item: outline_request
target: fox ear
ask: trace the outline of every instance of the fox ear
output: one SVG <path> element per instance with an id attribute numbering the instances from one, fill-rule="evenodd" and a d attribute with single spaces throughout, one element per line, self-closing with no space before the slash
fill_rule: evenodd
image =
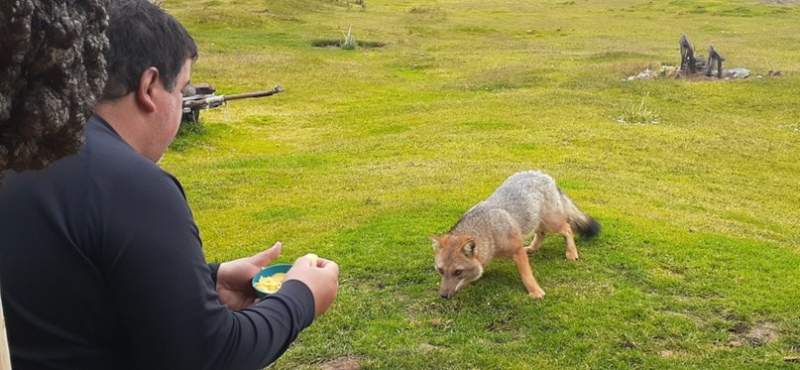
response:
<path id="1" fill-rule="evenodd" d="M 468 240 L 466 244 L 463 247 L 463 249 L 465 256 L 470 257 L 474 256 L 475 252 L 476 244 L 474 240 Z"/>
<path id="2" fill-rule="evenodd" d="M 441 247 L 441 243 L 438 236 L 431 234 L 429 236 L 433 244 L 433 249 L 436 250 L 440 248 Z"/>

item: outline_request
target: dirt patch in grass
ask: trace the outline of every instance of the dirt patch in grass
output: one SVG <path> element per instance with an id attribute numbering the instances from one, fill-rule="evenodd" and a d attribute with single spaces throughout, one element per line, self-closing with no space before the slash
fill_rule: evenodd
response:
<path id="1" fill-rule="evenodd" d="M 321 370 L 354 370 L 358 369 L 359 365 L 358 358 L 354 357 L 342 357 L 322 363 L 320 367 Z"/>
<path id="2" fill-rule="evenodd" d="M 491 332 L 496 332 L 513 330 L 517 328 L 517 325 L 514 325 L 515 315 L 511 314 L 506 314 L 506 315 L 495 319 L 491 322 L 485 326 L 485 330 Z"/>
<path id="3" fill-rule="evenodd" d="M 745 323 L 738 323 L 730 330 L 735 336 L 728 345 L 732 347 L 739 347 L 748 344 L 752 346 L 757 347 L 773 342 L 779 339 L 779 334 L 775 324 L 771 322 L 762 322 L 752 326 Z"/>

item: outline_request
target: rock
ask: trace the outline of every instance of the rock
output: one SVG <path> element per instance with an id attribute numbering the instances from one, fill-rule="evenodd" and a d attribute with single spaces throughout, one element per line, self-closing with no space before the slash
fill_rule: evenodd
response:
<path id="1" fill-rule="evenodd" d="M 723 77 L 728 78 L 732 78 L 737 79 L 742 78 L 746 78 L 750 76 L 750 70 L 745 68 L 731 68 L 733 69 L 728 69 L 723 71 Z"/>

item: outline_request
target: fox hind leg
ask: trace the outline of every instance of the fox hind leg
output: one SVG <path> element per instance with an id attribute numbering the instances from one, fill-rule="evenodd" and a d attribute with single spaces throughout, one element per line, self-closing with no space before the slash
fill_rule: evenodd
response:
<path id="1" fill-rule="evenodd" d="M 572 261 L 576 260 L 579 258 L 576 245 L 574 240 L 574 236 L 571 225 L 569 223 L 565 222 L 559 231 L 565 237 L 566 245 L 566 259 Z"/>
<path id="2" fill-rule="evenodd" d="M 546 235 L 546 233 L 544 232 L 537 232 L 534 237 L 529 246 L 525 248 L 525 250 L 528 254 L 533 253 L 539 250 L 541 246 Z"/>

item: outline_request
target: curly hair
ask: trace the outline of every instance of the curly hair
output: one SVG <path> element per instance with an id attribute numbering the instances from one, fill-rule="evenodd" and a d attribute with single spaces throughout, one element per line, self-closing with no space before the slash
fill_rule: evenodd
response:
<path id="1" fill-rule="evenodd" d="M 0 60 L 0 188 L 3 184 L 3 172 L 9 169 L 18 171 L 42 169 L 62 157 L 76 153 L 83 145 L 83 127 L 104 87 L 107 79 L 105 56 L 109 44 L 105 32 L 108 27 L 107 5 L 109 0 L 16 0 L 12 1 L 0 1 Z"/>

